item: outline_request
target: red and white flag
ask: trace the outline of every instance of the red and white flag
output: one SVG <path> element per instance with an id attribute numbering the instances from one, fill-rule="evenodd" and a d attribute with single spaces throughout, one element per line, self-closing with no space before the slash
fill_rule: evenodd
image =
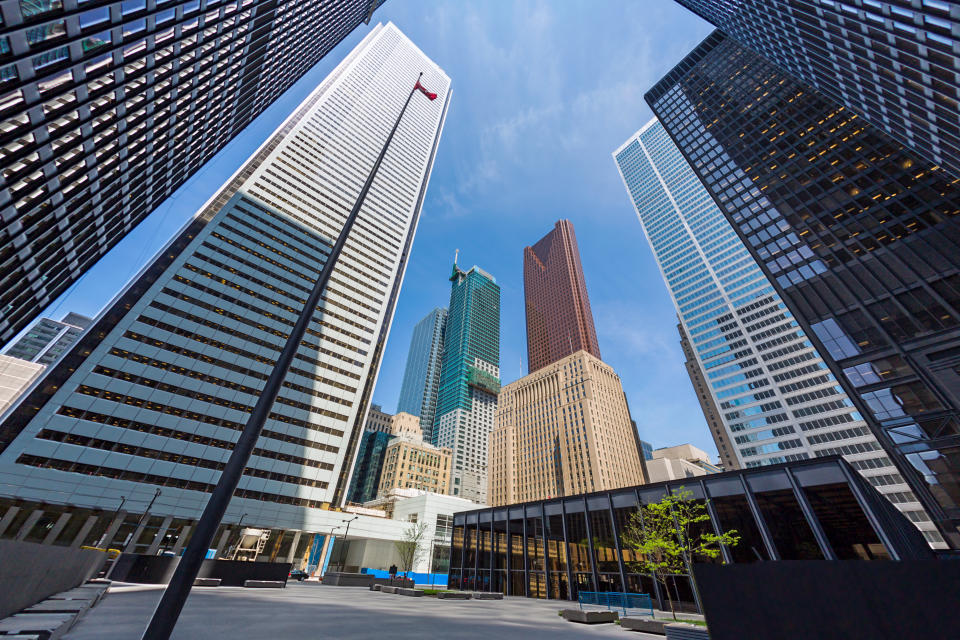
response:
<path id="1" fill-rule="evenodd" d="M 428 91 L 424 86 L 420 84 L 419 79 L 415 85 L 415 89 L 419 89 L 430 101 L 437 99 L 437 94 Z"/>

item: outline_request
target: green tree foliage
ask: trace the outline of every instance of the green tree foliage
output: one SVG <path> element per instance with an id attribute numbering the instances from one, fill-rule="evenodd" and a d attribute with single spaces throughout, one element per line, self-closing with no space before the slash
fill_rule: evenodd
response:
<path id="1" fill-rule="evenodd" d="M 400 540 L 394 543 L 400 558 L 400 568 L 404 573 L 405 576 L 411 571 L 414 564 L 423 552 L 422 543 L 428 527 L 424 521 L 419 523 L 411 523 L 404 531 Z"/>
<path id="2" fill-rule="evenodd" d="M 631 516 L 622 537 L 623 545 L 635 551 L 639 560 L 630 564 L 634 571 L 652 574 L 664 587 L 674 619 L 676 614 L 668 582 L 669 575 L 688 574 L 692 587 L 700 599 L 692 569 L 692 563 L 697 559 L 715 559 L 721 556 L 721 545 L 735 546 L 741 538 L 735 529 L 717 535 L 713 532 L 705 501 L 692 499 L 693 492 L 681 487 L 676 491 L 663 497 L 659 502 L 643 505 Z"/>

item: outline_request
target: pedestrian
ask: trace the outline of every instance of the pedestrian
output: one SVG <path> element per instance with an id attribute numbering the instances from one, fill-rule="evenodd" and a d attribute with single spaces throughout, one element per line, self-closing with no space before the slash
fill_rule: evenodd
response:
<path id="1" fill-rule="evenodd" d="M 393 564 L 392 564 L 389 569 L 389 573 L 391 578 L 391 584 L 393 584 L 396 575 L 398 571 L 397 565 Z"/>

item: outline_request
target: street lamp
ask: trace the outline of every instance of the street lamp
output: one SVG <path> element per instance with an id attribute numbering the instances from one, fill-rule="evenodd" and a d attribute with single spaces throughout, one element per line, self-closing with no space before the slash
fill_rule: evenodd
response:
<path id="1" fill-rule="evenodd" d="M 359 518 L 359 516 L 356 516 L 350 519 L 341 521 L 346 523 L 346 529 L 343 541 L 344 551 L 341 557 L 340 571 L 343 572 L 345 566 L 345 562 L 347 549 L 347 540 L 349 532 L 350 523 L 355 520 Z"/>

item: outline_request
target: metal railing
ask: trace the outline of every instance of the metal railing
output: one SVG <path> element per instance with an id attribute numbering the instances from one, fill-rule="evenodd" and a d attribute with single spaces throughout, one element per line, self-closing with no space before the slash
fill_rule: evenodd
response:
<path id="1" fill-rule="evenodd" d="M 584 605 L 604 606 L 609 610 L 618 609 L 622 610 L 625 617 L 628 613 L 628 609 L 648 611 L 650 616 L 653 617 L 653 607 L 651 597 L 647 594 L 616 592 L 593 592 L 579 591 L 578 596 L 578 603 L 581 610 Z"/>

